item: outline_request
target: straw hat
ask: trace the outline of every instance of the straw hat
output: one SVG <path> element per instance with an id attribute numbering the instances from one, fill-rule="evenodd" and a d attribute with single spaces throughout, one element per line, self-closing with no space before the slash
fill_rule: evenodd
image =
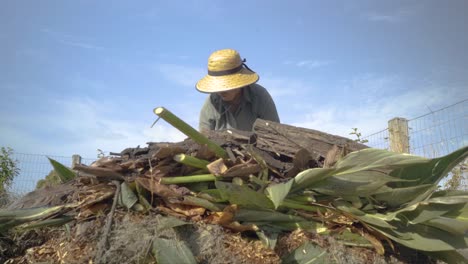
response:
<path id="1" fill-rule="evenodd" d="M 196 89 L 201 92 L 208 93 L 213 93 L 226 91 L 244 87 L 254 83 L 258 81 L 259 77 L 256 73 L 251 70 L 244 64 L 245 60 L 242 60 L 238 52 L 232 49 L 224 49 L 213 52 L 208 59 L 208 74 L 196 83 Z"/>

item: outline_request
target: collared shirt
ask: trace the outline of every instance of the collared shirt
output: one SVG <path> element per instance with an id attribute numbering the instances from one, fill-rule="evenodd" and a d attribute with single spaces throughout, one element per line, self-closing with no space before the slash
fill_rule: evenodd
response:
<path id="1" fill-rule="evenodd" d="M 200 131 L 205 130 L 219 130 L 232 128 L 247 131 L 251 131 L 254 123 L 257 118 L 259 118 L 276 122 L 280 122 L 276 107 L 272 98 L 265 88 L 257 84 L 253 84 L 241 89 L 243 89 L 242 98 L 236 111 L 232 112 L 229 110 L 230 104 L 223 101 L 221 97 L 216 93 L 210 94 L 206 100 L 201 110 L 200 115 L 199 127 Z"/>

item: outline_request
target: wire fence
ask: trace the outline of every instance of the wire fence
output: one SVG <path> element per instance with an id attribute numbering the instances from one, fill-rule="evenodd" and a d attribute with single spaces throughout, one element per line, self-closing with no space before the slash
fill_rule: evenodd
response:
<path id="1" fill-rule="evenodd" d="M 413 119 L 409 120 L 410 132 L 410 153 L 413 154 L 426 157 L 436 157 L 448 154 L 464 146 L 468 145 L 468 100 L 463 101 L 458 103 Z"/>
<path id="2" fill-rule="evenodd" d="M 9 191 L 17 195 L 22 195 L 27 193 L 35 189 L 38 181 L 45 178 L 53 169 L 53 168 L 48 159 L 48 157 L 57 161 L 66 166 L 71 167 L 72 161 L 72 157 L 56 156 L 52 156 L 40 154 L 34 154 L 18 153 L 14 152 L 11 158 L 16 161 L 16 163 L 19 169 L 19 175 L 15 177 L 13 182 L 10 187 Z M 82 158 L 80 163 L 89 165 L 97 159 L 86 158 Z"/>
<path id="3" fill-rule="evenodd" d="M 468 99 L 466 99 L 451 105 L 412 119 L 408 119 L 408 149 L 410 154 L 431 158 L 441 157 L 468 145 Z M 368 140 L 367 145 L 371 147 L 391 150 L 390 133 L 390 128 L 388 128 L 361 138 L 364 140 Z M 468 190 L 468 179 L 467 160 L 465 160 L 440 183 L 443 185 L 447 184 L 452 177 L 457 174 L 454 171 L 458 170 L 459 177 L 461 177 L 459 189 Z"/>
<path id="4" fill-rule="evenodd" d="M 409 153 L 429 158 L 434 158 L 442 156 L 452 152 L 460 148 L 468 145 L 468 99 L 464 100 L 443 108 L 412 119 L 408 119 Z M 390 150 L 389 127 L 378 132 L 362 137 L 363 140 L 369 140 L 366 144 L 371 147 Z"/>
<path id="5" fill-rule="evenodd" d="M 468 145 L 468 99 L 460 102 L 415 118 L 408 120 L 409 153 L 430 158 L 440 157 L 460 148 Z M 18 195 L 22 195 L 35 189 L 38 181 L 45 178 L 53 169 L 47 157 L 49 157 L 65 165 L 70 167 L 72 162 L 72 157 L 56 156 L 50 156 L 39 154 L 13 153 L 12 158 L 16 161 L 21 173 L 15 178 L 9 191 Z M 368 140 L 367 145 L 371 147 L 390 150 L 390 130 L 387 128 L 367 136 L 362 137 L 362 139 Z M 93 158 L 82 158 L 80 163 L 89 165 L 97 159 Z"/>

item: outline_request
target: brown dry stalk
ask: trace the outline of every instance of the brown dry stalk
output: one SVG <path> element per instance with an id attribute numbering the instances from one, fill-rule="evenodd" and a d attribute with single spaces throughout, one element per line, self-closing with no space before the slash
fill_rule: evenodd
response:
<path id="1" fill-rule="evenodd" d="M 106 221 L 102 235 L 100 241 L 98 242 L 94 263 L 98 263 L 96 264 L 102 263 L 102 257 L 107 247 L 108 237 L 109 233 L 111 229 L 113 217 L 117 203 L 119 195 L 120 195 L 120 182 L 118 181 L 113 181 L 116 187 L 116 189 L 112 206 L 111 210 L 107 216 Z"/>

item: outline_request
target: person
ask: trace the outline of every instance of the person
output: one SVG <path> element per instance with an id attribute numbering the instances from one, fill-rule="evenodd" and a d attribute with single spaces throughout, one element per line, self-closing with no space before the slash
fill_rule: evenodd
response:
<path id="1" fill-rule="evenodd" d="M 200 112 L 199 127 L 199 131 L 212 130 L 220 130 L 232 128 L 245 131 L 251 131 L 254 123 L 257 118 L 276 122 L 280 121 L 274 101 L 266 89 L 257 83 L 259 76 L 246 65 L 236 50 L 230 49 L 224 49 L 213 52 L 209 57 L 208 62 L 208 74 L 201 79 L 196 84 L 196 89 L 201 92 L 210 94 L 207 98 Z"/>

